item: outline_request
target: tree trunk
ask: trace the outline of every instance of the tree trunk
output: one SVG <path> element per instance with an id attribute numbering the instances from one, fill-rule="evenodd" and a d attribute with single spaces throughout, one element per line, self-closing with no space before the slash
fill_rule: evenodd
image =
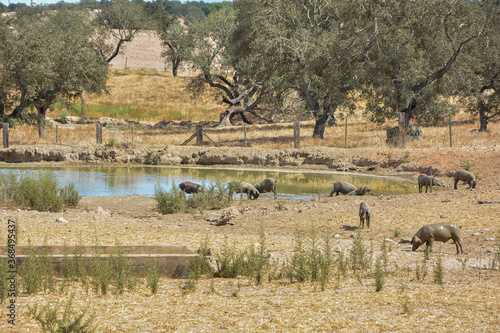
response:
<path id="1" fill-rule="evenodd" d="M 324 133 L 326 126 L 327 123 L 330 117 L 330 113 L 322 113 L 324 114 L 317 118 L 315 118 L 315 124 L 313 132 L 313 138 L 325 139 L 324 138 Z"/>
<path id="2" fill-rule="evenodd" d="M 406 112 L 399 112 L 398 127 L 399 135 L 398 144 L 401 148 L 405 148 L 406 146 L 405 140 L 406 136 L 406 123 L 407 117 Z"/>
<path id="3" fill-rule="evenodd" d="M 40 106 L 42 107 L 37 107 L 38 114 L 37 121 L 38 125 L 39 135 L 40 138 L 44 138 L 47 137 L 46 124 L 46 114 L 47 108 L 44 106 Z"/>
<path id="4" fill-rule="evenodd" d="M 487 131 L 488 118 L 486 114 L 486 108 L 483 101 L 482 103 L 482 101 L 478 103 L 480 126 L 479 132 Z"/>
<path id="5" fill-rule="evenodd" d="M 180 60 L 178 59 L 173 58 L 172 61 L 172 73 L 174 77 L 177 77 L 178 71 L 178 69 L 180 65 Z"/>

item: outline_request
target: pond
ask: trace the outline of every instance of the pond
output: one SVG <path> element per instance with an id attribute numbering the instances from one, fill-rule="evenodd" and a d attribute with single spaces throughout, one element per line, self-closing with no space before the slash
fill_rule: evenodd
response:
<path id="1" fill-rule="evenodd" d="M 278 199 L 309 200 L 318 196 L 326 196 L 330 194 L 333 188 L 333 183 L 339 181 L 346 181 L 358 187 L 363 186 L 368 186 L 374 194 L 402 194 L 413 193 L 417 190 L 415 182 L 393 177 L 388 177 L 329 171 L 254 169 L 192 167 L 174 167 L 134 166 L 130 167 L 116 166 L 36 167 L 11 167 L 5 166 L 0 168 L 0 174 L 6 175 L 10 172 L 17 173 L 27 172 L 34 173 L 45 171 L 53 172 L 58 181 L 60 188 L 72 182 L 81 196 L 119 196 L 136 194 L 143 196 L 154 197 L 155 186 L 159 185 L 164 190 L 168 190 L 174 185 L 176 186 L 183 181 L 188 181 L 208 185 L 214 182 L 228 182 L 234 180 L 239 180 L 253 184 L 257 183 L 266 178 L 274 178 L 277 182 Z M 260 196 L 266 198 L 273 198 L 273 193 L 267 193 Z"/>

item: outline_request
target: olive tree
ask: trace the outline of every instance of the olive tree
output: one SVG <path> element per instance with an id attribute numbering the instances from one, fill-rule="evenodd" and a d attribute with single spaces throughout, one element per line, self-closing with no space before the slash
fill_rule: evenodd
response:
<path id="1" fill-rule="evenodd" d="M 146 17 L 143 6 L 139 3 L 134 1 L 130 2 L 127 0 L 116 0 L 105 2 L 102 10 L 95 17 L 94 22 L 97 31 L 94 35 L 94 41 L 97 49 L 101 56 L 109 63 L 116 57 L 123 48 L 126 42 L 131 42 L 138 33 L 143 30 L 146 24 Z"/>
<path id="2" fill-rule="evenodd" d="M 166 57 L 171 63 L 173 76 L 177 76 L 180 64 L 188 58 L 192 51 L 192 46 L 190 37 L 187 33 L 187 28 L 177 18 L 164 22 L 167 24 L 162 24 L 158 30 L 158 34 L 163 43 L 164 48 L 166 48 L 162 53 L 162 57 Z"/>
<path id="3" fill-rule="evenodd" d="M 34 108 L 38 111 L 36 119 L 41 137 L 46 136 L 45 125 L 45 119 L 47 112 L 57 101 L 72 99 L 81 96 L 84 92 L 101 93 L 105 91 L 108 74 L 108 66 L 101 56 L 97 54 L 91 38 L 94 30 L 89 23 L 89 18 L 85 12 L 69 12 L 65 11 L 47 12 L 29 9 L 17 12 L 15 18 L 12 22 L 12 29 L 1 35 L 2 39 L 0 50 L 2 92 L 7 92 L 6 103 L 2 104 L 12 109 L 9 118 L 19 118 L 24 116 L 29 108 Z"/>
<path id="4" fill-rule="evenodd" d="M 238 15 L 238 39 L 240 45 L 236 49 L 240 57 L 251 64 L 252 73 L 262 81 L 268 94 L 274 96 L 275 103 L 279 104 L 294 95 L 299 96 L 306 114 L 315 120 L 313 137 L 324 138 L 325 126 L 334 116 L 340 106 L 347 112 L 352 109 L 352 94 L 359 85 L 363 70 L 361 54 L 370 47 L 368 31 L 372 23 L 367 18 L 365 1 L 295 0 L 271 0 L 262 2 L 255 0 L 240 0 L 234 2 Z"/>
<path id="5" fill-rule="evenodd" d="M 477 11 L 476 1 L 427 0 L 415 1 L 402 1 L 394 0 L 374 3 L 371 12 L 372 19 L 376 23 L 372 32 L 375 46 L 363 55 L 365 59 L 364 63 L 367 69 L 366 81 L 367 113 L 375 121 L 382 122 L 388 119 L 398 119 L 399 135 L 399 144 L 404 146 L 406 129 L 410 126 L 411 120 L 430 121 L 440 120 L 449 113 L 447 106 L 451 91 L 446 79 L 456 71 L 459 57 L 482 32 L 482 20 L 472 13 Z"/>

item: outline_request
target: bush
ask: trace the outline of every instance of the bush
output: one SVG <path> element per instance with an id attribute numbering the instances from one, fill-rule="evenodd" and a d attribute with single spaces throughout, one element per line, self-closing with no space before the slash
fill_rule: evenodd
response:
<path id="1" fill-rule="evenodd" d="M 70 184 L 62 189 L 59 189 L 57 180 L 53 172 L 47 171 L 34 174 L 21 173 L 19 176 L 11 172 L 0 179 L 1 184 L 3 188 L 3 197 L 16 203 L 34 210 L 56 212 L 61 211 L 64 204 L 75 206 L 79 203 L 79 197 L 78 192 L 74 189 L 74 185 Z"/>
<path id="2" fill-rule="evenodd" d="M 92 326 L 95 318 L 95 311 L 87 320 L 83 320 L 87 313 L 88 308 L 85 308 L 81 313 L 76 314 L 72 307 L 72 305 L 74 294 L 72 294 L 64 307 L 62 318 L 58 318 L 60 310 L 60 303 L 56 302 L 55 306 L 51 307 L 49 303 L 39 309 L 39 306 L 37 302 L 33 307 L 28 306 L 28 310 L 32 318 L 36 319 L 42 325 L 42 332 L 65 332 L 69 333 L 73 332 L 78 333 L 87 333 L 94 332 L 97 330 Z"/>
<path id="3" fill-rule="evenodd" d="M 60 190 L 60 196 L 62 199 L 63 203 L 67 206 L 73 207 L 77 207 L 80 200 L 80 197 L 78 191 L 74 188 L 74 184 L 72 183 L 71 183 Z"/>

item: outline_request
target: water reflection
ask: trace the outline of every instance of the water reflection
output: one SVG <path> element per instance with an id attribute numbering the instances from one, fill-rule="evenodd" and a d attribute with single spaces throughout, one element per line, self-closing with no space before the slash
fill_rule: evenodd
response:
<path id="1" fill-rule="evenodd" d="M 414 182 L 392 177 L 381 177 L 348 173 L 324 171 L 312 171 L 252 169 L 248 170 L 219 168 L 156 167 L 144 166 L 125 167 L 105 166 L 45 167 L 17 167 L 0 167 L 0 173 L 5 174 L 11 171 L 17 173 L 24 171 L 36 173 L 45 170 L 51 170 L 57 178 L 61 187 L 72 182 L 82 196 L 112 196 L 136 194 L 146 196 L 153 196 L 155 184 L 160 184 L 163 189 L 167 190 L 186 180 L 198 183 L 210 184 L 215 181 L 226 182 L 238 180 L 254 184 L 266 178 L 275 178 L 278 182 L 278 198 L 288 198 L 300 200 L 308 200 L 317 196 L 329 195 L 333 188 L 333 183 L 339 181 L 346 181 L 358 187 L 365 185 L 372 189 L 372 193 L 401 194 L 411 193 L 416 191 Z M 272 198 L 272 194 L 265 194 L 262 196 Z"/>

